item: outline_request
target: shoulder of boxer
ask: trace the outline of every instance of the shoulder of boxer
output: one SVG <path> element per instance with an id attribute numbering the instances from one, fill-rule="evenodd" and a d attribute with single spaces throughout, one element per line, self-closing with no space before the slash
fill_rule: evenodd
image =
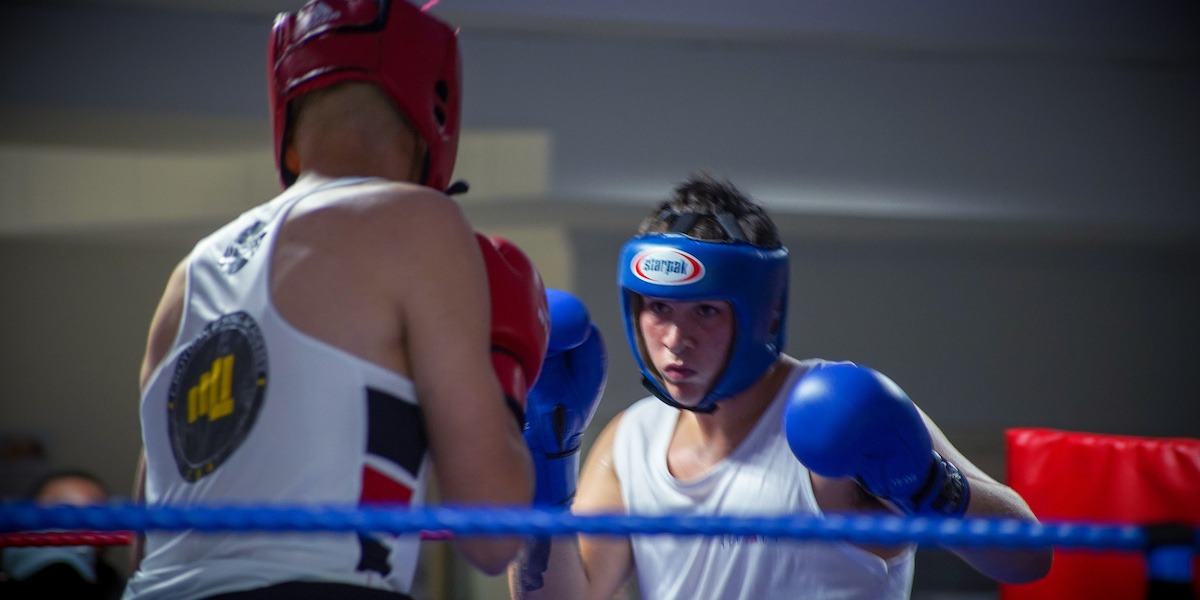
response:
<path id="1" fill-rule="evenodd" d="M 438 255 L 421 249 L 447 247 L 455 244 L 470 248 L 473 230 L 460 204 L 448 196 L 430 188 L 409 183 L 375 179 L 347 185 L 336 185 L 338 181 L 318 180 L 311 183 L 313 190 L 291 209 L 283 229 L 293 238 L 312 244 L 315 249 L 336 254 L 351 253 L 361 250 L 382 258 L 392 258 L 401 262 L 390 264 L 379 259 L 370 265 L 385 268 L 436 261 Z M 391 256 L 398 251 L 401 256 Z M 419 256 L 426 260 L 414 260 Z"/>
<path id="2" fill-rule="evenodd" d="M 427 220 L 447 219 L 470 230 L 470 224 L 460 204 L 452 198 L 434 189 L 412 183 L 381 180 L 370 180 L 359 184 L 328 190 L 336 201 L 346 203 L 355 209 L 362 211 L 364 217 L 382 217 L 391 220 L 399 220 L 416 226 Z"/>
<path id="3" fill-rule="evenodd" d="M 378 293 L 399 304 L 393 314 L 407 325 L 412 325 L 410 310 L 421 312 L 449 310 L 461 315 L 464 311 L 459 302 L 445 303 L 446 296 L 454 296 L 477 307 L 469 311 L 473 314 L 487 315 L 488 290 L 486 268 L 476 242 L 473 229 L 460 205 L 436 191 L 416 185 L 381 185 L 336 210 L 343 215 L 331 222 L 320 222 L 309 228 L 307 243 L 311 243 L 315 251 L 326 252 L 326 260 L 339 261 L 340 277 L 354 278 L 350 283 L 364 293 Z M 430 305 L 431 299 L 441 304 Z"/>
<path id="4" fill-rule="evenodd" d="M 140 386 L 143 390 L 154 372 L 170 350 L 175 341 L 182 319 L 188 267 L 188 259 L 186 258 L 177 264 L 169 278 L 152 319 L 139 376 Z"/>
<path id="5" fill-rule="evenodd" d="M 579 475 L 578 488 L 572 509 L 582 513 L 608 512 L 623 513 L 624 505 L 621 495 L 621 484 L 615 469 L 614 451 L 617 432 L 624 415 L 623 410 L 610 419 L 603 427 L 589 448 Z"/>

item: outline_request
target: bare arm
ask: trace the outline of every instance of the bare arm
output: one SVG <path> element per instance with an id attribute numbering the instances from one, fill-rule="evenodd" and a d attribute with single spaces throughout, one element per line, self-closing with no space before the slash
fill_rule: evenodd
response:
<path id="1" fill-rule="evenodd" d="M 150 378 L 168 352 L 177 334 L 182 316 L 184 294 L 186 290 L 186 259 L 177 264 L 169 279 L 151 322 L 139 377 L 139 387 L 144 392 Z M 144 448 L 139 454 L 131 497 L 134 503 L 144 503 L 146 471 L 146 458 Z M 144 533 L 138 532 L 133 537 L 130 552 L 129 573 L 136 571 L 144 555 Z"/>
<path id="2" fill-rule="evenodd" d="M 183 311 L 183 300 L 186 286 L 187 262 L 186 259 L 177 264 L 169 278 L 164 291 L 151 322 L 139 377 L 139 387 L 143 392 L 153 373 L 169 351 L 178 331 Z"/>
<path id="3" fill-rule="evenodd" d="M 577 536 L 576 537 L 532 539 L 528 540 L 517 561 L 509 570 L 510 593 L 515 600 L 533 600 L 559 598 L 579 598 L 594 600 L 614 598 L 632 572 L 632 550 L 628 538 Z M 620 419 L 619 415 L 606 426 L 593 445 L 583 466 L 572 512 L 576 514 L 623 514 L 625 510 L 613 464 L 613 439 Z"/>
<path id="4" fill-rule="evenodd" d="M 1012 489 L 991 477 L 955 448 L 940 429 L 925 413 L 920 411 L 934 441 L 934 449 L 942 456 L 956 466 L 969 481 L 970 497 L 966 517 L 989 517 L 1018 519 L 1036 523 L 1037 519 L 1024 499 Z M 1049 572 L 1053 554 L 1052 548 L 1016 549 L 955 547 L 949 549 L 981 573 L 999 581 L 1007 583 L 1026 583 L 1042 578 Z"/>
<path id="5" fill-rule="evenodd" d="M 145 532 L 135 532 L 130 543 L 130 550 L 127 577 L 132 575 L 138 568 L 145 552 Z M 135 480 L 131 498 L 135 504 L 144 504 L 145 474 L 145 454 L 144 449 L 139 455 L 135 476 Z"/>
<path id="6" fill-rule="evenodd" d="M 506 406 L 490 361 L 490 323 L 488 279 L 474 234 L 456 204 L 441 197 L 405 198 L 391 208 L 402 211 L 406 226 L 402 232 L 390 231 L 386 235 L 403 237 L 403 259 L 411 263 L 403 281 L 396 281 L 408 355 L 426 423 L 437 484 L 443 503 L 463 505 L 529 505 L 533 487 L 532 465 L 519 426 Z M 488 574 L 499 574 L 518 551 L 521 542 L 515 538 L 457 538 L 454 544 L 469 561 Z"/>

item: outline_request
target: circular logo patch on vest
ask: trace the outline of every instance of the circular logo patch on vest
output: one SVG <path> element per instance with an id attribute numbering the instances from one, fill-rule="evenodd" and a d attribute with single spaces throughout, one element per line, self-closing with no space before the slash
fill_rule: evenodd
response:
<path id="1" fill-rule="evenodd" d="M 265 344 L 259 327 L 251 316 L 242 311 L 224 316 L 206 326 L 197 340 L 184 351 L 176 366 L 167 401 L 169 435 L 175 460 L 181 476 L 189 482 L 197 481 L 214 471 L 238 448 L 248 435 L 261 408 L 267 384 L 267 358 Z"/>
<path id="2" fill-rule="evenodd" d="M 668 247 L 652 247 L 638 253 L 631 262 L 630 267 L 635 276 L 648 283 L 671 286 L 691 284 L 703 278 L 705 274 L 705 267 L 697 258 L 686 252 Z"/>

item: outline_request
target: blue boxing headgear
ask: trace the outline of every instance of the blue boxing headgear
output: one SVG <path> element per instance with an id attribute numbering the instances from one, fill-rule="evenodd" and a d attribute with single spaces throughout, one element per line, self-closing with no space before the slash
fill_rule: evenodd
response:
<path id="1" fill-rule="evenodd" d="M 760 378 L 778 359 L 785 342 L 789 262 L 787 248 L 763 248 L 744 241 L 731 242 L 698 240 L 679 233 L 655 233 L 634 237 L 623 246 L 619 263 L 618 282 L 621 292 L 626 334 L 643 377 L 643 385 L 669 405 L 699 412 L 712 412 L 717 401 L 740 393 Z M 735 319 L 735 334 L 727 364 L 713 387 L 695 407 L 682 406 L 668 393 L 654 368 L 646 363 L 642 349 L 635 295 L 681 301 L 722 300 L 730 302 Z"/>

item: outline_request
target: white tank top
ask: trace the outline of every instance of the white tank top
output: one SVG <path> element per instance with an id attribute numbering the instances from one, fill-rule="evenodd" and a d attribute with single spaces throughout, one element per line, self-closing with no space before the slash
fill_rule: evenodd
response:
<path id="1" fill-rule="evenodd" d="M 298 184 L 274 200 L 249 211 L 197 244 L 189 256 L 184 316 L 172 349 L 148 382 L 141 403 L 142 432 L 147 458 L 146 503 L 182 507 L 216 504 L 355 506 L 368 501 L 419 505 L 424 502 L 429 464 L 426 432 L 412 382 L 401 375 L 361 359 L 296 330 L 279 315 L 270 298 L 270 264 L 275 239 L 288 212 L 304 197 L 321 190 L 360 184 L 364 179 L 341 179 L 314 188 Z M 150 532 L 143 561 L 127 587 L 125 598 L 182 600 L 294 580 L 341 582 L 409 593 L 420 548 L 417 536 L 363 535 L 352 533 L 205 533 L 187 532 Z"/>
<path id="2" fill-rule="evenodd" d="M 729 536 L 713 537 L 634 535 L 631 541 L 641 594 L 645 600 L 701 599 L 706 600 L 760 600 L 774 598 L 896 600 L 909 598 L 913 575 L 914 550 L 910 548 L 888 561 L 846 542 L 817 542 Z M 728 456 L 698 479 L 682 481 L 668 473 L 667 450 L 680 413 L 652 396 L 641 400 L 625 411 L 614 438 L 614 465 L 628 514 L 714 515 L 733 516 L 820 515 L 807 469 L 793 457 L 782 431 L 782 414 L 787 395 L 784 391 L 775 399 L 743 442 Z M 785 390 L 815 361 L 807 361 L 792 372 Z"/>

